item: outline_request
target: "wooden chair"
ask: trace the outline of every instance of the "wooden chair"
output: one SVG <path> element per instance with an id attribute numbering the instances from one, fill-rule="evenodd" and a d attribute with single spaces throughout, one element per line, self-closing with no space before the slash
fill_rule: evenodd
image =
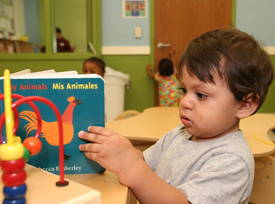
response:
<path id="1" fill-rule="evenodd" d="M 264 204 L 275 203 L 275 158 L 271 156 L 264 156 L 266 157 L 255 158 L 255 174 L 252 192 L 250 199 L 250 203 L 260 204 Z"/>
<path id="2" fill-rule="evenodd" d="M 140 112 L 135 110 L 128 110 L 124 111 L 117 116 L 116 117 L 114 120 L 114 121 L 123 119 L 135 116 L 139 114 L 140 114 Z"/>

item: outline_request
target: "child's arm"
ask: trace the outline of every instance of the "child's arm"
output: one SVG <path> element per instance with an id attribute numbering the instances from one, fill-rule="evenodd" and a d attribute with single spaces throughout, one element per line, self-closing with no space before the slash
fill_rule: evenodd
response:
<path id="1" fill-rule="evenodd" d="M 170 46 L 168 51 L 170 55 L 172 63 L 173 63 L 174 71 L 173 75 L 174 74 L 177 78 L 179 78 L 176 65 L 176 64 L 175 49 L 171 47 Z"/>
<path id="2" fill-rule="evenodd" d="M 79 138 L 93 142 L 94 143 L 80 144 L 79 149 L 84 152 L 86 157 L 97 162 L 102 166 L 108 170 L 116 173 L 121 183 L 129 187 L 137 198 L 142 203 L 158 204 L 165 203 L 180 203 L 187 204 L 188 202 L 186 197 L 180 190 L 165 182 L 156 175 L 146 163 L 143 159 L 142 153 L 133 147 L 129 140 L 115 132 L 106 128 L 92 126 L 88 128 L 89 132 L 81 131 L 79 133 Z"/>
<path id="3" fill-rule="evenodd" d="M 146 68 L 147 72 L 149 77 L 154 79 L 155 77 L 154 78 L 153 67 L 151 65 L 147 65 Z"/>
<path id="4" fill-rule="evenodd" d="M 173 64 L 174 68 L 176 68 L 176 60 L 175 53 L 175 49 L 171 47 L 170 48 L 169 46 L 168 51 L 170 55 L 171 60 Z"/>

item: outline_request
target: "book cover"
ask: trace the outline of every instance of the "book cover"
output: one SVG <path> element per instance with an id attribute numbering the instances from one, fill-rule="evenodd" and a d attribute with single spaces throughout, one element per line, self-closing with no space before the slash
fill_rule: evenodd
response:
<path id="1" fill-rule="evenodd" d="M 88 126 L 92 125 L 105 127 L 104 94 L 104 81 L 99 75 L 77 75 L 63 76 L 54 74 L 51 76 L 38 75 L 34 77 L 20 76 L 11 77 L 12 93 L 19 94 L 25 96 L 39 96 L 47 98 L 55 104 L 59 110 L 62 117 L 64 139 L 65 167 L 65 174 L 75 174 L 98 173 L 103 172 L 105 169 L 95 162 L 86 158 L 83 152 L 79 151 L 78 146 L 86 142 L 78 138 L 78 132 L 81 130 L 87 130 Z M 59 174 L 59 136 L 56 116 L 50 106 L 40 102 L 34 102 L 40 111 L 42 118 L 42 131 L 40 137 L 42 144 L 42 149 L 37 155 L 31 156 L 27 163 L 55 174 Z M 22 104 L 17 108 L 19 115 L 19 126 L 16 135 L 21 137 L 23 142 L 26 137 L 36 135 L 37 121 L 36 114 L 28 104 Z M 3 93 L 3 79 L 0 79 L 0 92 Z M 4 109 L 3 101 L 1 101 L 0 107 L 1 115 Z M 2 135 L 5 135 L 5 129 L 3 126 Z"/>

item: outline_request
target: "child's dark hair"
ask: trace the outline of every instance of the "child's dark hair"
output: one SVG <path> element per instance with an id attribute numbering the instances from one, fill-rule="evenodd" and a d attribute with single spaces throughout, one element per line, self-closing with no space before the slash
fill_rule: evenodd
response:
<path id="1" fill-rule="evenodd" d="M 174 70 L 173 63 L 171 62 L 172 61 L 166 58 L 163 58 L 165 59 L 161 59 L 159 62 L 159 66 L 158 69 L 161 76 L 169 76 L 173 74 Z"/>
<path id="2" fill-rule="evenodd" d="M 92 57 L 88 58 L 88 59 L 84 61 L 83 66 L 84 68 L 85 63 L 88 62 L 93 63 L 99 66 L 100 67 L 103 74 L 105 73 L 105 63 L 102 59 L 95 57 Z"/>
<path id="3" fill-rule="evenodd" d="M 255 112 L 260 108 L 265 100 L 268 90 L 268 88 L 272 82 L 273 78 L 273 67 L 271 59 L 268 54 L 252 36 L 235 29 L 227 29 L 223 30 L 216 30 L 208 32 L 198 37 L 191 41 L 181 57 L 179 74 L 182 76 L 182 72 L 183 66 L 185 66 L 189 74 L 197 76 L 202 81 L 206 83 L 215 83 L 214 79 L 214 75 L 217 75 L 223 79 L 226 80 L 229 88 L 234 95 L 237 101 L 246 101 L 247 97 L 251 94 L 252 100 L 259 103 L 258 108 Z"/>

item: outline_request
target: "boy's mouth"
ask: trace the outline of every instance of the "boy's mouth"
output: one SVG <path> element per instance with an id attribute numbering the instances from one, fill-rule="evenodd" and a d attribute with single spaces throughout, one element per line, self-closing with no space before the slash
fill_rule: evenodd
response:
<path id="1" fill-rule="evenodd" d="M 182 116 L 181 120 L 184 125 L 186 126 L 190 126 L 192 122 L 189 120 L 190 119 L 185 116 Z"/>

